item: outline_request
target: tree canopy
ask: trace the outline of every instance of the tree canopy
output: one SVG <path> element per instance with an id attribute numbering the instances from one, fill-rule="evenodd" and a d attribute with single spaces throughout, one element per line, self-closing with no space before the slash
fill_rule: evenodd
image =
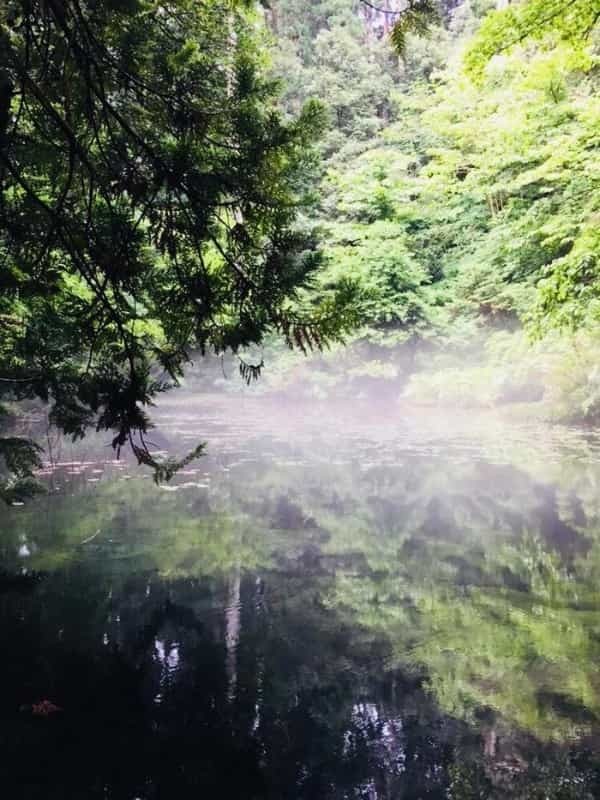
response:
<path id="1" fill-rule="evenodd" d="M 404 363 L 435 362 L 439 352 L 486 342 L 514 377 L 514 349 L 523 350 L 522 338 L 494 340 L 500 326 L 544 333 L 552 326 L 581 327 L 596 319 L 597 31 L 598 0 L 574 0 L 564 3 L 427 0 L 367 2 L 360 0 L 281 0 L 257 9 L 244 3 L 135 0 L 9 0 L 0 11 L 0 402 L 48 402 L 51 422 L 75 438 L 91 427 L 111 431 L 115 448 L 131 443 L 139 457 L 168 477 L 176 463 L 156 464 L 145 444 L 149 404 L 177 381 L 195 353 L 234 353 L 245 381 L 259 376 L 264 361 L 247 355 L 252 345 L 271 346 L 274 336 L 304 353 L 350 333 L 373 361 L 364 370 L 397 378 Z M 25 478 L 38 457 L 32 443 L 7 435 L 0 443 L 5 470 Z M 586 356 L 577 372 L 585 383 L 572 416 L 595 414 L 598 394 Z M 505 396 L 505 376 L 491 382 L 485 371 L 485 396 Z M 560 353 L 549 368 L 537 354 L 534 373 L 555 376 Z M 444 372 L 444 390 L 464 385 Z M 335 353 L 343 371 L 349 362 Z"/>
<path id="2" fill-rule="evenodd" d="M 554 420 L 591 422 L 599 417 L 600 397 L 597 366 L 598 322 L 598 26 L 594 24 L 596 3 L 542 4 L 529 0 L 508 4 L 487 0 L 438 3 L 438 20 L 425 38 L 409 35 L 402 59 L 395 57 L 388 37 L 380 35 L 378 17 L 358 20 L 350 5 L 328 2 L 313 4 L 304 28 L 299 1 L 281 0 L 276 41 L 280 49 L 276 63 L 284 88 L 287 108 L 298 109 L 307 96 L 319 96 L 328 112 L 322 147 L 322 177 L 318 213 L 322 224 L 325 262 L 319 276 L 323 293 L 345 276 L 353 276 L 368 295 L 364 325 L 351 337 L 350 346 L 312 362 L 309 373 L 299 364 L 289 381 L 318 395 L 353 393 L 373 384 L 411 404 L 441 405 L 458 403 L 486 407 L 525 402 L 529 411 Z"/>
<path id="3" fill-rule="evenodd" d="M 301 175 L 310 162 L 310 144 L 322 123 L 319 104 L 308 102 L 295 119 L 284 122 L 276 109 L 274 85 L 266 76 L 255 38 L 252 11 L 225 1 L 200 4 L 187 0 L 159 3 L 148 0 L 11 0 L 0 8 L 0 397 L 39 398 L 52 404 L 51 420 L 67 433 L 80 437 L 89 425 L 114 431 L 113 445 L 118 448 L 130 440 L 140 458 L 149 458 L 143 439 L 149 423 L 143 407 L 177 379 L 192 350 L 222 352 L 261 342 L 267 332 L 277 331 L 295 348 L 317 347 L 350 326 L 349 286 L 342 286 L 338 302 L 301 309 L 297 292 L 308 286 L 320 260 L 311 231 L 295 223 L 302 198 Z M 242 365 L 245 376 L 260 372 L 259 365 Z M 26 462 L 24 445 L 19 445 L 19 464 Z"/>

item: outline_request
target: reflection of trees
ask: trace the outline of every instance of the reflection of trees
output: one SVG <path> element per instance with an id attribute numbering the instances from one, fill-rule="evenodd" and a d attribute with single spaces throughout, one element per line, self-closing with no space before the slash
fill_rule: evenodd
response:
<path id="1" fill-rule="evenodd" d="M 293 798 L 398 797 L 408 772 L 415 787 L 405 797 L 436 796 L 443 788 L 453 738 L 464 735 L 464 726 L 444 720 L 416 683 L 399 683 L 399 678 L 382 670 L 386 642 L 356 641 L 354 629 L 332 612 L 324 614 L 314 595 L 328 590 L 332 577 L 265 576 L 265 593 L 249 575 L 241 579 L 235 694 L 231 690 L 228 620 L 222 612 L 233 591 L 225 578 L 201 584 L 189 577 L 163 581 L 149 575 L 119 581 L 116 575 L 91 573 L 84 565 L 74 566 L 45 584 L 44 591 L 17 599 L 22 619 L 18 622 L 9 603 L 2 606 L 2 630 L 19 650 L 19 675 L 10 656 L 0 662 L 0 700 L 7 711 L 0 725 L 3 754 L 0 771 L 5 786 L 18 786 L 26 798 L 164 797 Z M 62 714 L 42 721 L 17 708 L 47 695 L 62 706 Z M 74 607 L 73 598 L 88 592 L 84 608 Z"/>
<path id="2" fill-rule="evenodd" d="M 552 486 L 560 465 L 529 464 L 529 473 L 480 461 L 411 456 L 381 464 L 359 447 L 337 466 L 321 463 L 311 456 L 267 465 L 240 465 L 230 473 L 213 474 L 208 488 L 190 486 L 176 491 L 155 491 L 143 480 L 101 484 L 81 502 L 81 495 L 41 501 L 11 513 L 2 544 L 7 565 L 27 540 L 32 567 L 57 573 L 35 584 L 30 595 L 8 593 L 1 626 L 20 646 L 18 665 L 30 664 L 25 681 L 4 658 L 1 683 L 25 685 L 19 705 L 50 695 L 69 711 L 59 723 L 75 751 L 74 718 L 85 732 L 94 755 L 81 754 L 81 775 L 118 786 L 99 761 L 127 775 L 129 796 L 160 797 L 162 783 L 176 774 L 175 796 L 188 797 L 192 785 L 225 797 L 388 798 L 446 797 L 583 798 L 596 790 L 594 766 L 561 745 L 571 740 L 593 743 L 600 706 L 598 678 L 598 515 L 589 465 L 568 463 L 559 488 Z M 153 753 L 152 786 L 144 788 L 143 750 Z M 126 733 L 110 744 L 110 724 L 127 717 Z M 4 624 L 15 615 L 17 603 L 25 626 Z M 137 740 L 130 763 L 119 752 Z M 12 748 L 15 764 L 25 765 Z"/>

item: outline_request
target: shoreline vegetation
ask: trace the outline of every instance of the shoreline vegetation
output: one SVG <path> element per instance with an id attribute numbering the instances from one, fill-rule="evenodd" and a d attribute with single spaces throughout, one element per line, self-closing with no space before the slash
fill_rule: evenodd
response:
<path id="1" fill-rule="evenodd" d="M 290 391 L 316 398 L 382 393 L 410 406 L 492 408 L 560 423 L 593 425 L 600 421 L 600 375 L 596 357 L 600 338 L 600 133 L 598 0 L 548 4 L 535 0 L 506 3 L 489 0 L 419 0 L 381 12 L 358 0 L 278 0 L 269 10 L 236 6 L 229 17 L 220 2 L 198 9 L 178 0 L 167 23 L 154 6 L 115 0 L 109 13 L 97 2 L 54 4 L 44 16 L 14 0 L 0 14 L 0 130 L 1 182 L 0 388 L 2 485 L 25 495 L 41 456 L 36 444 L 10 436 L 11 413 L 44 404 L 55 428 L 76 439 L 91 430 L 105 431 L 117 453 L 125 446 L 160 476 L 172 474 L 179 462 L 156 462 L 147 443 L 153 402 L 179 383 L 198 392 L 233 386 L 219 372 L 261 391 Z"/>

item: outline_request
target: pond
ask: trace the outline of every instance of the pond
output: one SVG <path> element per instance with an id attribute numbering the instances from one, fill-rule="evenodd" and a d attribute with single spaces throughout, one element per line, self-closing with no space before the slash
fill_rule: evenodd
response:
<path id="1" fill-rule="evenodd" d="M 53 447 L 53 463 L 41 474 L 49 492 L 26 505 L 0 509 L 0 777 L 7 798 L 51 800 L 264 799 L 473 800 L 481 798 L 597 798 L 600 787 L 600 433 L 508 423 L 489 419 L 407 417 L 376 408 L 281 407 L 256 398 L 206 400 L 159 408 L 153 437 L 158 447 L 190 447 L 205 438 L 208 452 L 164 486 L 156 486 L 149 473 L 126 460 L 117 463 L 104 441 Z"/>

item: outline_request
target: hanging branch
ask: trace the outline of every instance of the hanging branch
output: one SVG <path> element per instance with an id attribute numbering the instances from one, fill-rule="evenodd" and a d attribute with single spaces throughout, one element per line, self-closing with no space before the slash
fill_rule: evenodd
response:
<path id="1" fill-rule="evenodd" d="M 368 0 L 360 0 L 361 4 L 392 20 L 392 26 L 390 32 L 390 38 L 395 49 L 400 56 L 404 55 L 406 46 L 406 36 L 411 33 L 417 35 L 425 35 L 428 31 L 430 25 L 440 17 L 434 0 L 407 0 L 405 7 L 398 9 L 389 9 L 373 3 Z"/>
<path id="2" fill-rule="evenodd" d="M 80 438 L 90 426 L 113 432 L 112 445 L 118 450 L 127 442 L 142 459 L 151 459 L 142 437 L 151 424 L 144 410 L 168 384 L 156 378 L 159 368 L 175 382 L 194 350 L 240 353 L 275 332 L 303 351 L 340 338 L 347 328 L 346 300 L 323 315 L 315 304 L 287 325 L 280 321 L 298 305 L 298 290 L 305 286 L 319 259 L 311 233 L 298 233 L 295 222 L 299 201 L 295 191 L 320 124 L 317 114 L 306 114 L 290 124 L 276 114 L 276 101 L 250 39 L 254 31 L 243 2 L 171 0 L 168 4 L 100 3 L 95 0 L 34 0 L 7 5 L 21 8 L 19 15 L 8 13 L 0 0 L 0 261 L 3 277 L 0 293 L 0 396 L 39 397 L 50 404 L 52 421 L 66 434 Z M 242 380 L 256 380 L 264 366 L 240 363 Z M 244 35 L 232 38 L 222 21 L 225 10 Z M 174 472 L 171 462 L 159 471 L 164 477 Z"/>
<path id="3" fill-rule="evenodd" d="M 264 367 L 264 361 L 262 358 L 260 363 L 255 365 L 246 362 L 239 356 L 239 373 L 248 386 L 254 381 L 258 380 Z"/>
<path id="4" fill-rule="evenodd" d="M 375 5 L 367 0 L 360 0 L 361 4 L 366 6 L 375 11 L 384 15 L 395 16 L 404 13 L 404 10 L 396 10 L 388 9 Z"/>

